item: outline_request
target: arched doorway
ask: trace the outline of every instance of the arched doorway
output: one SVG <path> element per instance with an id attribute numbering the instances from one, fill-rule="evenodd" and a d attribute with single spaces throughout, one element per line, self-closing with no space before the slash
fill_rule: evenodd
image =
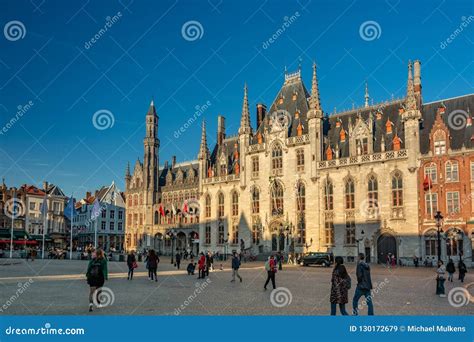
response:
<path id="1" fill-rule="evenodd" d="M 272 248 L 272 252 L 284 251 L 285 249 L 285 236 L 283 232 L 283 226 L 281 222 L 277 221 L 278 222 L 274 222 L 271 226 L 271 228 L 272 236 L 271 234 Z"/>
<path id="2" fill-rule="evenodd" d="M 176 249 L 180 251 L 184 251 L 186 248 L 186 234 L 182 232 L 180 232 L 177 234 L 176 245 Z"/>
<path id="3" fill-rule="evenodd" d="M 464 250 L 463 246 L 464 234 L 462 230 L 456 227 L 448 229 L 446 233 L 446 252 L 447 258 L 451 258 L 456 262 L 458 261 L 460 256 L 464 255 Z"/>
<path id="4" fill-rule="evenodd" d="M 156 252 L 160 255 L 162 255 L 164 252 L 164 245 L 163 236 L 161 233 L 157 233 L 154 238 L 154 248 Z"/>
<path id="5" fill-rule="evenodd" d="M 394 236 L 390 234 L 386 233 L 380 235 L 377 241 L 377 245 L 378 263 L 386 263 L 386 259 L 388 254 L 392 254 L 393 255 L 397 258 L 397 249 L 396 240 Z"/>

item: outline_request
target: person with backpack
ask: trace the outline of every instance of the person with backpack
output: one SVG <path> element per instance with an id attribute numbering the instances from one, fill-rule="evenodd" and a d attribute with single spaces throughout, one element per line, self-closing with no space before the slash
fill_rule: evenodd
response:
<path id="1" fill-rule="evenodd" d="M 331 315 L 336 315 L 337 307 L 338 303 L 340 311 L 342 315 L 348 315 L 345 306 L 348 302 L 348 291 L 351 286 L 351 279 L 343 263 L 343 259 L 340 255 L 335 258 L 335 266 L 332 273 L 331 286 L 330 298 L 331 308 Z"/>
<path id="2" fill-rule="evenodd" d="M 266 290 L 269 282 L 271 280 L 273 288 L 274 289 L 276 288 L 275 279 L 275 275 L 277 271 L 276 264 L 275 260 L 273 256 L 270 256 L 267 261 L 265 265 L 265 269 L 267 272 L 267 279 L 264 286 L 264 290 Z"/>
<path id="3" fill-rule="evenodd" d="M 232 278 L 231 282 L 235 282 L 235 278 L 237 277 L 241 280 L 239 281 L 242 282 L 242 278 L 239 274 L 238 272 L 241 264 L 240 259 L 237 253 L 235 252 L 233 253 L 232 264 L 232 268 L 233 272 L 232 274 Z"/>
<path id="4" fill-rule="evenodd" d="M 160 260 L 159 258 L 153 249 L 148 250 L 148 255 L 146 259 L 149 275 L 149 277 L 150 281 L 156 280 L 154 281 L 157 282 L 157 270 L 158 264 Z"/>
<path id="5" fill-rule="evenodd" d="M 446 266 L 446 270 L 448 273 L 448 281 L 453 282 L 453 276 L 455 272 L 455 266 L 453 260 L 450 258 L 447 265 Z"/>
<path id="6" fill-rule="evenodd" d="M 108 274 L 107 261 L 104 255 L 104 250 L 98 249 L 94 258 L 90 260 L 87 270 L 86 274 L 87 282 L 90 286 L 89 299 L 89 312 L 93 311 L 93 298 L 95 295 L 97 300 L 96 302 L 100 305 L 99 299 L 100 289 L 104 284 L 105 280 L 108 280 Z"/>
<path id="7" fill-rule="evenodd" d="M 353 299 L 353 314 L 358 316 L 358 305 L 359 299 L 363 296 L 365 296 L 368 309 L 368 315 L 374 315 L 374 311 L 373 307 L 371 291 L 372 287 L 370 268 L 368 264 L 365 261 L 365 257 L 364 253 L 359 253 L 359 261 L 356 268 L 357 284 Z"/>
<path id="8" fill-rule="evenodd" d="M 458 264 L 459 276 L 459 280 L 461 280 L 461 282 L 464 282 L 465 275 L 467 272 L 467 268 L 465 264 L 461 258 L 460 259 Z"/>
<path id="9" fill-rule="evenodd" d="M 128 254 L 127 258 L 128 274 L 127 280 L 132 280 L 133 278 L 134 269 L 137 268 L 136 256 L 135 255 L 133 250 Z"/>

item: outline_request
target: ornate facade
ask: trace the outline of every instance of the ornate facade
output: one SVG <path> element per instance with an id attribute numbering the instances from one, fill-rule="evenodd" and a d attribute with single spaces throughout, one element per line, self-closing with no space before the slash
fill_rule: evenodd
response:
<path id="1" fill-rule="evenodd" d="M 246 250 L 256 254 L 266 254 L 277 251 L 297 254 L 312 251 L 329 251 L 352 260 L 361 250 L 373 261 L 384 261 L 389 252 L 406 261 L 422 254 L 419 223 L 419 172 L 421 156 L 420 148 L 426 144 L 426 115 L 432 115 L 423 103 L 421 93 L 421 62 L 409 63 L 405 98 L 370 105 L 367 86 L 364 107 L 329 115 L 324 112 L 320 100 L 316 69 L 314 65 L 310 92 L 304 85 L 300 71 L 285 75 L 285 81 L 269 109 L 263 104 L 257 104 L 255 130 L 251 125 L 247 85 L 244 90 L 240 127 L 236 136 L 226 136 L 224 117 L 218 116 L 217 143 L 209 150 L 204 122 L 197 161 L 179 164 L 174 162 L 158 170 L 158 119 L 152 102 L 146 118 L 147 123 L 144 162 L 137 160 L 133 173 L 127 167 L 126 178 L 127 221 L 127 245 L 129 249 L 153 246 L 162 251 L 169 249 L 177 232 L 177 247 L 226 252 Z M 199 202 L 199 211 L 189 212 L 189 203 Z"/>

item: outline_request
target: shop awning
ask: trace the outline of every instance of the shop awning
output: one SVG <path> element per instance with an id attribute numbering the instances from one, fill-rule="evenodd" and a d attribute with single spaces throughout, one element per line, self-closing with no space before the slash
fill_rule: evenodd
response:
<path id="1" fill-rule="evenodd" d="M 13 238 L 16 239 L 25 239 L 25 235 L 28 240 L 29 236 L 29 235 L 25 230 L 13 229 Z M 11 230 L 9 229 L 0 229 L 0 239 L 10 239 L 11 235 Z"/>
<path id="2" fill-rule="evenodd" d="M 13 240 L 14 245 L 15 244 L 24 245 L 37 245 L 38 243 L 37 241 L 33 240 Z M 10 240 L 1 239 L 0 242 L 0 244 L 10 244 Z"/>

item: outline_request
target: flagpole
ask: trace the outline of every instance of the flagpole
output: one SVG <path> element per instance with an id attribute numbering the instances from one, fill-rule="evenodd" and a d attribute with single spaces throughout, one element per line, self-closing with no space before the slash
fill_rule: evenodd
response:
<path id="1" fill-rule="evenodd" d="M 97 226 L 98 222 L 97 218 L 95 218 L 94 223 L 95 228 L 94 237 L 94 247 L 97 252 Z"/>
<path id="2" fill-rule="evenodd" d="M 12 211 L 12 222 L 11 227 L 10 246 L 10 259 L 12 259 L 13 253 L 13 234 L 14 220 L 16 211 L 15 207 L 16 205 L 15 200 L 16 202 L 16 191 L 13 192 Z"/>
<path id="3" fill-rule="evenodd" d="M 74 219 L 73 214 L 74 204 L 73 193 L 72 191 L 71 200 L 72 201 L 71 204 L 72 204 L 71 209 L 71 224 L 70 241 L 70 260 L 72 260 L 73 246 L 73 229 L 74 225 L 73 221 Z"/>
<path id="4" fill-rule="evenodd" d="M 432 194 L 431 190 L 432 186 L 431 176 L 428 176 L 429 195 L 430 197 L 430 206 L 431 218 L 433 221 L 433 201 Z"/>
<path id="5" fill-rule="evenodd" d="M 47 221 L 47 196 L 45 192 L 45 197 L 42 210 L 43 210 L 43 222 L 42 241 L 42 259 L 44 259 L 45 246 L 45 233 Z M 45 207 L 46 204 L 46 209 Z"/>

